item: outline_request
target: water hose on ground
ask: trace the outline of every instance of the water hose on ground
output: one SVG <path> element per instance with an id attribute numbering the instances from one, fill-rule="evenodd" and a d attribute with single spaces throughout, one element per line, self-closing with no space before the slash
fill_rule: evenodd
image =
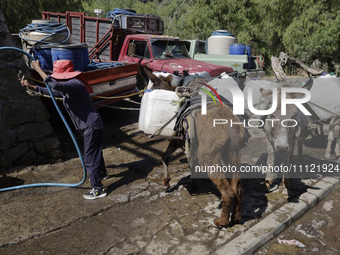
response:
<path id="1" fill-rule="evenodd" d="M 4 188 L 0 189 L 0 192 L 14 190 L 26 188 L 37 187 L 51 186 L 62 187 L 76 187 L 84 183 L 84 182 L 86 178 L 86 170 L 85 165 L 80 149 L 73 133 L 65 118 L 60 109 L 54 97 L 50 87 L 45 83 L 54 105 L 58 112 L 71 137 L 76 149 L 82 164 L 83 170 L 83 180 L 78 183 L 73 184 L 71 183 L 37 183 L 22 185 Z M 33 56 L 26 52 L 21 49 L 13 47 L 0 47 L 0 51 L 5 50 L 12 50 L 17 51 L 26 55 L 31 59 L 34 60 L 36 59 Z"/>

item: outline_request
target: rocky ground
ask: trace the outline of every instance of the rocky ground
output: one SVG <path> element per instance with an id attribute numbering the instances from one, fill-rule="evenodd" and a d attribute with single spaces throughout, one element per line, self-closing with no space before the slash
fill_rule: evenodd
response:
<path id="1" fill-rule="evenodd" d="M 331 255 L 339 254 L 340 248 L 340 227 L 339 229 L 340 221 L 339 215 L 340 205 L 340 197 L 339 199 L 340 186 L 338 186 L 318 204 L 307 212 L 301 217 L 275 238 L 259 249 L 254 255 L 283 255 L 306 254 Z M 279 244 L 278 239 L 283 240 L 295 240 L 300 242 L 305 246 L 303 247 L 292 245 L 285 245 Z"/>
<path id="2" fill-rule="evenodd" d="M 161 156 L 166 148 L 168 141 L 160 137 L 150 138 L 137 129 L 138 115 L 138 102 L 123 102 L 117 105 L 131 108 L 132 110 L 105 109 L 99 110 L 105 123 L 104 156 L 110 178 L 104 182 L 109 194 L 106 198 L 92 201 L 84 200 L 82 195 L 91 188 L 88 179 L 77 188 L 53 187 L 32 188 L 0 193 L 0 227 L 1 231 L 0 244 L 0 254 L 227 254 L 224 249 L 232 241 L 248 232 L 272 214 L 287 204 L 292 207 L 308 193 L 310 188 L 315 187 L 323 180 L 319 178 L 291 180 L 295 191 L 293 199 L 289 203 L 286 190 L 281 187 L 274 192 L 266 193 L 263 184 L 264 179 L 243 179 L 244 196 L 242 202 L 243 222 L 219 230 L 212 226 L 212 220 L 220 214 L 220 195 L 210 181 L 205 179 L 199 180 L 196 190 L 191 187 L 190 173 L 185 156 L 180 150 L 173 155 L 170 167 L 172 177 L 170 190 L 166 190 L 162 185 L 162 171 Z M 55 119 L 51 121 L 61 141 L 61 148 L 64 152 L 63 160 L 54 164 L 16 168 L 9 174 L 0 178 L 1 187 L 22 184 L 45 182 L 54 182 L 77 183 L 82 179 L 83 171 L 71 140 L 59 120 Z M 252 130 L 248 144 L 241 152 L 242 164 L 260 164 L 266 161 L 265 137 L 261 130 Z M 318 141 L 311 140 L 306 142 L 305 153 L 307 162 L 324 162 L 324 144 L 322 140 Z M 297 161 L 297 156 L 292 160 Z"/>

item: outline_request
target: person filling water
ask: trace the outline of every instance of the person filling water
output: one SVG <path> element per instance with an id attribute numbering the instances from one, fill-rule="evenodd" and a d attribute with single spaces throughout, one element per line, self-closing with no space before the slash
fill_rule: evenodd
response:
<path id="1" fill-rule="evenodd" d="M 58 60 L 53 63 L 53 72 L 50 76 L 43 71 L 38 60 L 31 62 L 32 67 L 36 70 L 50 88 L 54 96 L 63 98 L 63 104 L 71 119 L 75 127 L 84 139 L 84 160 L 85 166 L 90 178 L 92 190 L 82 196 L 86 199 L 95 199 L 105 197 L 107 194 L 103 188 L 102 180 L 108 177 L 104 161 L 102 150 L 103 126 L 103 122 L 101 117 L 94 107 L 90 95 L 93 91 L 91 87 L 82 76 L 80 71 L 75 71 L 72 61 L 68 60 Z M 24 87 L 49 96 L 48 88 L 30 84 L 26 79 L 22 79 L 20 84 Z"/>

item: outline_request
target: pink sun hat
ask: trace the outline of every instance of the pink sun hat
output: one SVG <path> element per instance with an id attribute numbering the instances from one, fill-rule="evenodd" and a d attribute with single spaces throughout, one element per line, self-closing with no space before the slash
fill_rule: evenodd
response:
<path id="1" fill-rule="evenodd" d="M 74 66 L 72 61 L 68 60 L 58 60 L 53 63 L 53 74 L 50 76 L 56 79 L 69 79 L 73 78 L 77 76 L 82 73 L 79 71 L 74 71 Z"/>

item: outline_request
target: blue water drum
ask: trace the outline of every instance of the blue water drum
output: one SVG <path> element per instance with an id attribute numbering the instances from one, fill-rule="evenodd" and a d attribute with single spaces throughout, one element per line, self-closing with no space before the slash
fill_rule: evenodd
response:
<path id="1" fill-rule="evenodd" d="M 81 45 L 82 49 L 83 60 L 84 70 L 87 70 L 88 66 L 90 62 L 88 50 L 88 45 L 86 43 L 82 43 Z"/>
<path id="2" fill-rule="evenodd" d="M 246 45 L 246 50 L 248 57 L 248 69 L 251 69 L 251 46 L 250 45 Z"/>
<path id="3" fill-rule="evenodd" d="M 246 45 L 244 44 L 231 44 L 229 48 L 229 54 L 232 55 L 246 55 Z"/>
<path id="4" fill-rule="evenodd" d="M 32 47 L 32 49 L 30 51 L 34 58 L 40 62 L 40 65 L 43 70 L 53 70 L 53 65 L 51 49 L 54 46 L 50 44 L 45 44 L 43 45 L 39 45 Z"/>
<path id="5" fill-rule="evenodd" d="M 84 71 L 88 64 L 89 63 L 88 54 L 84 55 L 85 49 L 84 51 L 85 48 L 87 52 L 87 45 L 85 44 L 61 44 L 54 46 L 51 51 L 52 53 L 52 61 L 54 62 L 58 60 L 65 59 L 70 60 L 73 62 L 75 70 Z"/>

